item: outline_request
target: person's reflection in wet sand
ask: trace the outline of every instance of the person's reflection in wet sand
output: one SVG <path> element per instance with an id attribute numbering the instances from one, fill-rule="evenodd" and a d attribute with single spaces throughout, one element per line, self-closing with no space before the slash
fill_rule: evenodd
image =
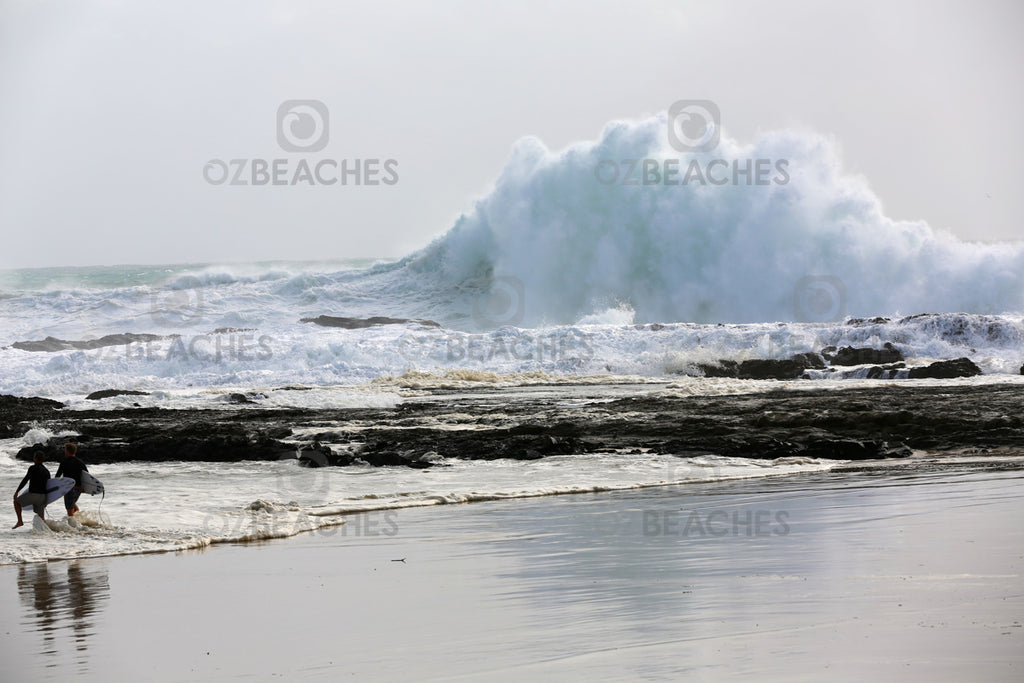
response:
<path id="1" fill-rule="evenodd" d="M 48 563 L 21 565 L 18 572 L 18 585 L 19 595 L 28 612 L 22 625 L 29 631 L 41 633 L 43 639 L 42 653 L 48 656 L 57 655 L 55 636 L 57 619 L 56 612 L 56 600 L 53 580 Z"/>
<path id="2" fill-rule="evenodd" d="M 99 612 L 103 602 L 109 597 L 109 589 L 108 574 L 105 566 L 99 566 L 97 570 L 87 571 L 81 562 L 69 562 L 67 572 L 68 603 L 71 623 L 75 636 L 76 650 L 83 653 L 87 651 L 88 639 L 94 631 L 93 617 Z"/>
<path id="3" fill-rule="evenodd" d="M 40 633 L 43 637 L 42 654 L 55 659 L 46 666 L 57 666 L 62 643 L 58 642 L 64 629 L 74 634 L 76 660 L 81 672 L 87 669 L 88 640 L 94 631 L 94 619 L 109 596 L 109 582 L 106 565 L 94 562 L 72 561 L 66 564 L 66 573 L 59 571 L 60 563 L 41 563 L 19 566 L 18 579 L 19 594 L 28 612 L 23 624 L 28 631 Z M 65 654 L 70 654 L 64 646 Z"/>

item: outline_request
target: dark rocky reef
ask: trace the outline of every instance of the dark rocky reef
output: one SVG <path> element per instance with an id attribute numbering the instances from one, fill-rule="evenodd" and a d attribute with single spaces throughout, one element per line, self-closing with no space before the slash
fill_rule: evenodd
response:
<path id="1" fill-rule="evenodd" d="M 359 329 L 383 325 L 406 324 L 410 323 L 417 324 L 427 327 L 440 328 L 440 324 L 434 321 L 421 319 L 408 319 L 384 317 L 356 318 L 321 315 L 315 318 L 301 318 L 300 323 L 313 323 L 317 325 L 328 327 L 337 327 L 347 329 Z"/>
<path id="2" fill-rule="evenodd" d="M 9 395 L 0 395 L 0 438 L 15 438 L 23 435 L 28 429 L 28 423 L 32 421 L 40 421 L 52 418 L 55 412 L 64 406 L 62 403 L 45 398 L 23 397 L 17 397 Z"/>
<path id="3" fill-rule="evenodd" d="M 44 443 L 22 448 L 17 455 L 18 459 L 31 460 L 34 451 L 41 450 L 46 453 L 48 461 L 59 463 L 63 458 L 63 444 L 69 440 L 79 444 L 83 459 L 88 463 L 113 463 L 131 461 L 162 462 L 173 461 L 226 462 L 265 460 L 294 459 L 298 455 L 296 446 L 278 441 L 290 434 L 290 430 L 274 427 L 267 429 L 258 424 L 245 424 L 237 422 L 203 424 L 201 417 L 194 415 L 178 424 L 165 420 L 170 416 L 161 414 L 193 411 L 163 411 L 155 410 L 131 425 L 119 421 L 107 423 L 92 421 L 80 423 L 81 429 L 77 438 L 55 437 Z"/>
<path id="4" fill-rule="evenodd" d="M 32 426 L 75 432 L 85 462 L 166 461 L 228 461 L 294 459 L 313 467 L 361 464 L 423 468 L 438 466 L 445 458 L 529 460 L 564 454 L 629 451 L 679 455 L 712 454 L 768 459 L 796 456 L 850 460 L 905 457 L 914 449 L 949 451 L 985 448 L 1024 448 L 1024 393 L 1018 387 L 992 385 L 931 387 L 897 383 L 880 387 L 827 390 L 778 390 L 753 394 L 681 397 L 642 393 L 608 402 L 608 394 L 594 388 L 594 400 L 575 398 L 569 407 L 557 396 L 510 400 L 490 392 L 449 394 L 439 390 L 434 400 L 420 400 L 385 409 L 280 409 L 253 407 L 193 410 L 146 408 L 68 411 L 51 401 L 0 396 L 0 411 L 9 436 L 21 436 Z M 17 456 L 26 461 L 40 446 L 58 463 L 65 437 L 22 449 Z"/>

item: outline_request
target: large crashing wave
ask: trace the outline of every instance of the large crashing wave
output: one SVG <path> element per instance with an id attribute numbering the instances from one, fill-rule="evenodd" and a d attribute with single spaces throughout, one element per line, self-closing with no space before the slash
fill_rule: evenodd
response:
<path id="1" fill-rule="evenodd" d="M 879 201 L 862 179 L 843 175 L 834 145 L 824 137 L 792 132 L 765 133 L 751 146 L 724 137 L 712 152 L 679 154 L 668 145 L 665 115 L 642 121 L 610 123 L 597 142 L 580 143 L 555 153 L 534 138 L 521 139 L 492 190 L 446 234 L 421 251 L 386 269 L 390 288 L 409 277 L 418 284 L 416 297 L 438 320 L 473 327 L 505 323 L 526 326 L 573 323 L 612 307 L 634 312 L 636 322 L 750 322 L 804 320 L 803 288 L 820 284 L 832 300 L 824 307 L 830 317 L 910 314 L 924 312 L 1010 313 L 1024 311 L 1024 243 L 982 244 L 964 242 L 922 223 L 887 219 Z M 718 170 L 753 159 L 785 160 L 788 182 L 713 184 L 692 177 L 686 185 L 609 183 L 608 169 L 626 170 L 626 160 L 653 159 L 658 165 L 679 158 L 680 178 L 693 160 L 706 169 L 716 159 L 725 160 Z M 503 314 L 480 313 L 480 301 L 498 292 Z M 641 178 L 639 164 L 631 178 Z"/>

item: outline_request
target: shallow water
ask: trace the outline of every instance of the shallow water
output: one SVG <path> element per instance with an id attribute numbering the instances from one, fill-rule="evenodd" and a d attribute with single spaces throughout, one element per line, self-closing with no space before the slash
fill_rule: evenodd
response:
<path id="1" fill-rule="evenodd" d="M 642 490 L 489 502 L 469 506 L 381 511 L 351 517 L 348 524 L 285 540 L 170 554 L 0 567 L 4 663 L 31 680 L 139 678 L 150 680 L 274 678 L 389 680 L 412 677 L 422 680 L 561 680 L 692 679 L 809 680 L 868 678 L 923 680 L 1017 680 L 1024 661 L 1024 529 L 1024 474 L 1017 459 L 968 464 L 944 463 L 797 475 L 770 479 L 702 483 Z"/>

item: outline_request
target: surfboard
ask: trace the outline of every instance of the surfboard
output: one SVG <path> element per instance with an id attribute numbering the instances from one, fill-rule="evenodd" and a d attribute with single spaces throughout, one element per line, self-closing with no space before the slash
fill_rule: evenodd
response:
<path id="1" fill-rule="evenodd" d="M 75 486 L 75 479 L 68 477 L 60 477 L 58 478 L 52 478 L 47 481 L 47 489 L 46 500 L 47 504 L 52 503 L 62 497 Z M 33 510 L 33 505 L 25 505 L 22 510 Z"/>
<path id="2" fill-rule="evenodd" d="M 104 492 L 104 485 L 87 471 L 83 471 L 81 474 L 81 482 L 80 484 L 82 492 L 92 495 L 101 494 Z"/>

